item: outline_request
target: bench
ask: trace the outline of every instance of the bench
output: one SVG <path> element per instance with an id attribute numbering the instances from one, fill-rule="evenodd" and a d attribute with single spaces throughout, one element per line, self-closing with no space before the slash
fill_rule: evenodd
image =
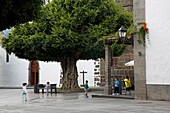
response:
<path id="1" fill-rule="evenodd" d="M 41 89 L 43 94 L 46 88 L 46 85 L 44 84 L 37 84 L 34 88 L 34 92 L 37 93 L 41 92 L 40 91 Z M 53 89 L 56 94 L 57 92 L 57 84 L 50 84 L 50 90 L 51 94 L 53 91 Z"/>
<path id="2" fill-rule="evenodd" d="M 57 84 L 50 84 L 50 91 L 52 94 L 54 88 L 55 92 L 56 94 L 57 92 Z"/>
<path id="3" fill-rule="evenodd" d="M 37 90 L 39 94 L 39 90 L 42 90 L 42 93 L 44 93 L 45 85 L 43 84 L 37 84 Z"/>

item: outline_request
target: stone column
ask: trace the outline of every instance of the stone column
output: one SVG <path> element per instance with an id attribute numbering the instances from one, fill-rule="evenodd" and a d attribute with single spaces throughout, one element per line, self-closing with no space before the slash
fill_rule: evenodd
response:
<path id="1" fill-rule="evenodd" d="M 139 36 L 137 35 L 135 35 L 134 38 L 134 62 L 135 60 L 134 66 L 134 70 L 135 86 L 135 99 L 140 100 L 146 100 L 147 98 L 146 81 L 146 70 L 145 49 L 145 45 L 144 47 L 143 43 L 144 42 L 140 43 L 136 40 L 139 40 Z M 137 30 L 138 29 L 140 28 L 142 24 L 141 23 L 145 22 L 145 0 L 133 0 L 133 7 L 134 21 L 134 25 L 137 26 Z"/>
<path id="2" fill-rule="evenodd" d="M 123 6 L 124 9 L 131 12 L 133 9 L 133 0 L 115 0 L 115 2 Z"/>
<path id="3" fill-rule="evenodd" d="M 105 82 L 106 84 L 104 90 L 104 94 L 109 95 L 113 94 L 112 93 L 111 77 L 111 48 L 109 44 L 105 44 Z"/>

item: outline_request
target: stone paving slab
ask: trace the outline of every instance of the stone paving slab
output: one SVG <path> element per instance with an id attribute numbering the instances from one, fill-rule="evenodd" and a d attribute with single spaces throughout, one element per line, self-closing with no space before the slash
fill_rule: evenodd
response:
<path id="1" fill-rule="evenodd" d="M 33 93 L 33 89 L 29 89 L 28 92 L 28 101 L 26 102 L 22 100 L 21 91 L 20 89 L 10 89 L 12 90 L 6 89 L 0 89 L 0 113 L 170 113 L 170 102 L 168 101 L 143 101 L 127 99 L 104 98 L 92 98 L 91 95 L 98 94 L 98 92 L 90 92 L 89 97 L 90 98 L 85 98 L 83 94 L 84 93 L 70 93 L 64 94 L 66 93 L 51 94 L 48 96 L 45 94 L 35 94 Z"/>

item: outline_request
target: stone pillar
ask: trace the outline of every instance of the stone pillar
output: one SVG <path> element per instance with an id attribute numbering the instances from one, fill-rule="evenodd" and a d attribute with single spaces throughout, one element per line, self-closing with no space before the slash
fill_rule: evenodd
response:
<path id="1" fill-rule="evenodd" d="M 115 0 L 115 2 L 123 6 L 124 9 L 128 11 L 132 12 L 133 8 L 133 0 Z"/>
<path id="2" fill-rule="evenodd" d="M 111 48 L 109 44 L 106 45 L 105 43 L 105 82 L 106 84 L 104 90 L 104 94 L 109 95 L 113 94 L 112 93 L 111 77 Z"/>
<path id="3" fill-rule="evenodd" d="M 135 35 L 134 38 L 134 62 L 135 60 L 134 66 L 134 70 L 135 86 L 135 99 L 140 100 L 146 100 L 147 98 L 146 81 L 146 70 L 145 49 L 145 45 L 144 47 L 143 43 L 140 43 L 136 40 L 139 40 L 139 36 L 137 35 Z M 134 21 L 134 25 L 138 27 L 137 28 L 138 30 L 141 26 L 140 22 L 141 23 L 145 22 L 145 0 L 133 0 L 133 7 Z"/>

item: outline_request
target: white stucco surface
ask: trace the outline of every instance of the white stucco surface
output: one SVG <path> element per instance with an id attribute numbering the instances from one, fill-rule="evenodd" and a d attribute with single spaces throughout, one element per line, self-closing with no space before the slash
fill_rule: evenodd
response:
<path id="1" fill-rule="evenodd" d="M 23 82 L 27 82 L 28 84 L 28 73 L 29 61 L 27 60 L 17 58 L 14 54 L 13 56 L 13 54 L 9 56 L 9 62 L 6 62 L 6 52 L 0 45 L 0 87 L 9 86 L 21 86 Z M 39 61 L 39 68 L 40 68 L 39 72 L 40 78 L 39 77 L 40 83 L 41 83 L 45 84 L 48 80 L 51 83 L 57 83 L 58 87 L 59 86 L 60 76 L 60 72 L 61 68 L 60 63 L 56 62 L 43 62 Z M 81 60 L 77 62 L 78 75 L 79 73 L 78 81 L 78 82 L 80 86 L 83 82 L 83 78 L 82 74 L 80 74 L 81 71 L 87 71 L 87 73 L 85 75 L 85 79 L 89 80 L 89 84 L 90 86 L 94 86 L 94 61 L 92 60 L 87 61 L 83 60 Z"/>
<path id="2" fill-rule="evenodd" d="M 150 39 L 146 39 L 146 83 L 149 84 L 161 84 L 170 85 L 170 0 L 146 0 L 146 20 L 147 26 L 149 29 L 149 34 L 148 38 Z"/>
<path id="3" fill-rule="evenodd" d="M 29 62 L 25 60 L 16 58 L 14 55 L 10 55 L 9 58 L 9 62 L 6 62 L 6 51 L 0 47 L 0 86 L 21 86 L 23 82 L 27 82 L 28 76 L 28 64 Z"/>

